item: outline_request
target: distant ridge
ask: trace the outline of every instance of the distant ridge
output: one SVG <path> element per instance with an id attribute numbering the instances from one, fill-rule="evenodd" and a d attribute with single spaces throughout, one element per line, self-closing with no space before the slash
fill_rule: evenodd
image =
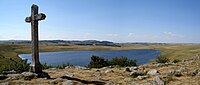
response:
<path id="1" fill-rule="evenodd" d="M 38 42 L 41 44 L 48 44 L 46 45 L 51 44 L 55 44 L 70 45 L 88 45 L 91 46 L 89 45 L 98 46 L 118 46 L 113 42 L 108 41 L 104 41 L 90 40 L 86 40 L 82 41 L 76 40 L 42 40 Z M 0 41 L 0 44 L 31 44 L 31 41 L 27 40 L 9 40 L 5 41 Z"/>

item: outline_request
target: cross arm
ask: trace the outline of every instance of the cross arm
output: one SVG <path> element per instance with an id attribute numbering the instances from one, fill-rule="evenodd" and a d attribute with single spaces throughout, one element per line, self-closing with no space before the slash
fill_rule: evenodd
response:
<path id="1" fill-rule="evenodd" d="M 25 20 L 25 22 L 29 23 L 30 21 L 31 23 L 31 17 L 26 17 Z"/>
<path id="2" fill-rule="evenodd" d="M 44 20 L 46 17 L 46 15 L 42 13 L 34 15 L 34 19 L 31 18 L 31 15 L 30 17 L 26 17 L 25 21 L 28 23 L 29 23 L 33 20 L 34 21 Z"/>
<path id="3" fill-rule="evenodd" d="M 44 20 L 46 17 L 46 15 L 42 13 L 38 14 L 37 14 L 34 16 L 35 20 L 39 21 L 40 20 Z"/>

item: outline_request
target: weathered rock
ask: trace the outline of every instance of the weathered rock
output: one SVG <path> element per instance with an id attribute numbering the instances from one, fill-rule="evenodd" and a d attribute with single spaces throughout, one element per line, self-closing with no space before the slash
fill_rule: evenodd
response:
<path id="1" fill-rule="evenodd" d="M 198 71 L 197 76 L 200 76 L 200 72 L 199 73 Z"/>
<path id="2" fill-rule="evenodd" d="M 10 85 L 10 83 L 8 82 L 3 82 L 5 83 L 0 83 L 0 85 Z"/>
<path id="3" fill-rule="evenodd" d="M 16 80 L 22 78 L 24 76 L 21 74 L 7 74 L 7 78 L 8 77 L 13 80 Z"/>
<path id="4" fill-rule="evenodd" d="M 66 80 L 65 82 L 64 80 L 62 84 L 65 85 L 75 85 L 72 80 Z"/>
<path id="5" fill-rule="evenodd" d="M 131 72 L 130 68 L 126 67 L 125 69 L 124 67 L 124 71 L 129 72 Z"/>
<path id="6" fill-rule="evenodd" d="M 107 81 L 105 85 L 115 85 L 117 84 L 111 81 Z"/>
<path id="7" fill-rule="evenodd" d="M 189 76 L 195 76 L 196 74 L 196 72 L 187 72 L 186 74 Z"/>
<path id="8" fill-rule="evenodd" d="M 66 66 L 65 69 L 74 68 L 76 67 L 74 66 Z"/>
<path id="9" fill-rule="evenodd" d="M 89 68 L 78 66 L 77 67 L 78 69 L 83 70 L 89 70 Z"/>
<path id="10" fill-rule="evenodd" d="M 108 66 L 108 68 L 115 68 L 112 66 Z"/>
<path id="11" fill-rule="evenodd" d="M 169 70 L 165 72 L 164 73 L 164 74 L 169 75 L 176 73 L 176 70 Z"/>
<path id="12" fill-rule="evenodd" d="M 155 79 L 154 77 L 152 81 L 153 85 L 165 85 L 164 81 L 159 78 L 161 77 L 156 76 Z"/>
<path id="13" fill-rule="evenodd" d="M 104 68 L 100 68 L 103 70 L 108 69 L 108 67 L 102 67 Z"/>
<path id="14" fill-rule="evenodd" d="M 130 73 L 130 76 L 134 78 L 135 78 L 140 75 L 141 75 L 141 72 L 134 71 Z"/>
<path id="15" fill-rule="evenodd" d="M 63 82 L 64 80 L 65 79 L 58 77 L 60 78 L 53 79 L 55 80 L 50 81 L 51 84 L 58 84 L 58 82 Z"/>
<path id="16" fill-rule="evenodd" d="M 111 70 L 106 70 L 105 73 L 113 73 L 115 71 Z"/>
<path id="17" fill-rule="evenodd" d="M 184 72 L 188 71 L 188 69 L 184 67 L 182 67 L 178 70 L 175 71 L 178 72 Z"/>
<path id="18" fill-rule="evenodd" d="M 130 67 L 129 69 L 132 71 L 137 70 L 139 68 L 135 66 L 136 67 Z"/>
<path id="19" fill-rule="evenodd" d="M 149 75 L 155 75 L 159 73 L 159 71 L 155 69 L 153 69 L 149 71 L 146 73 Z"/>
<path id="20" fill-rule="evenodd" d="M 14 70 L 10 70 L 12 71 L 3 71 L 2 74 L 16 74 L 16 71 Z"/>
<path id="21" fill-rule="evenodd" d="M 160 67 L 165 66 L 167 65 L 164 63 L 159 63 L 155 64 L 156 67 Z"/>
<path id="22" fill-rule="evenodd" d="M 148 76 L 138 76 L 137 79 L 142 80 L 148 78 Z"/>
<path id="23" fill-rule="evenodd" d="M 96 77 L 100 77 L 102 75 L 99 73 L 94 73 L 93 75 Z"/>
<path id="24" fill-rule="evenodd" d="M 30 80 L 36 77 L 37 76 L 39 76 L 37 74 L 30 72 L 23 72 L 22 75 L 24 76 L 24 80 Z"/>
<path id="25" fill-rule="evenodd" d="M 75 75 L 73 74 L 66 74 L 65 76 L 69 77 L 73 77 Z"/>
<path id="26" fill-rule="evenodd" d="M 0 80 L 3 80 L 7 78 L 7 76 L 2 74 L 0 74 Z"/>
<path id="27" fill-rule="evenodd" d="M 131 82 L 132 80 L 132 78 L 125 78 L 124 81 L 127 82 Z"/>

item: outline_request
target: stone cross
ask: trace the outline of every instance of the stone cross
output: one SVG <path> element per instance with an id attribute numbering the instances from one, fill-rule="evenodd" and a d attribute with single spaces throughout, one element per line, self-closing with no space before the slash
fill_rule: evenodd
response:
<path id="1" fill-rule="evenodd" d="M 46 17 L 46 15 L 42 13 L 38 14 L 38 6 L 33 4 L 31 8 L 31 15 L 30 17 L 26 17 L 25 21 L 28 23 L 31 23 L 31 33 L 32 37 L 31 35 L 32 39 L 32 62 L 30 66 L 30 71 L 35 73 L 39 73 L 42 72 L 42 65 L 40 63 L 39 59 L 39 55 L 38 51 L 39 53 L 38 46 L 38 21 L 40 20 L 44 20 Z"/>

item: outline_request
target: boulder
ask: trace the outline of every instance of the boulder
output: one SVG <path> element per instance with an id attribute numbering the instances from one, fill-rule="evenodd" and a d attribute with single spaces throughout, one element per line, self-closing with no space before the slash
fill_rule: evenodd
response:
<path id="1" fill-rule="evenodd" d="M 187 72 L 186 74 L 189 76 L 195 76 L 196 74 L 196 72 Z"/>
<path id="2" fill-rule="evenodd" d="M 155 75 L 159 73 L 159 71 L 155 69 L 153 69 L 149 71 L 146 73 L 149 75 Z"/>
<path id="3" fill-rule="evenodd" d="M 164 63 L 159 63 L 155 64 L 156 67 L 160 67 L 165 66 L 167 65 Z"/>
<path id="4" fill-rule="evenodd" d="M 137 76 L 141 75 L 141 72 L 134 71 L 130 73 L 130 76 L 134 78 L 139 77 Z"/>
<path id="5" fill-rule="evenodd" d="M 2 74 L 0 74 L 0 80 L 3 80 L 7 78 L 7 76 Z"/>
<path id="6" fill-rule="evenodd" d="M 111 70 L 106 70 L 105 73 L 113 73 L 115 71 Z"/>
<path id="7" fill-rule="evenodd" d="M 175 74 L 176 72 L 176 70 L 168 70 L 164 72 L 164 74 L 169 75 Z"/>
<path id="8" fill-rule="evenodd" d="M 69 77 L 73 77 L 75 75 L 73 74 L 66 74 L 65 76 Z"/>
<path id="9" fill-rule="evenodd" d="M 115 68 L 112 66 L 108 66 L 108 68 Z"/>
<path id="10" fill-rule="evenodd" d="M 200 76 L 200 72 L 199 73 L 198 71 L 197 76 Z"/>
<path id="11" fill-rule="evenodd" d="M 99 73 L 94 73 L 93 75 L 96 77 L 100 77 L 102 75 Z"/>
<path id="12" fill-rule="evenodd" d="M 127 67 L 123 69 L 125 70 L 123 71 L 127 72 L 131 72 L 130 68 Z"/>
<path id="13" fill-rule="evenodd" d="M 132 71 L 137 70 L 139 68 L 135 66 L 136 67 L 130 67 L 129 69 Z"/>
<path id="14" fill-rule="evenodd" d="M 132 78 L 125 78 L 124 81 L 127 82 L 131 82 L 132 80 Z"/>
<path id="15" fill-rule="evenodd" d="M 24 80 L 30 80 L 38 76 L 37 74 L 30 72 L 23 72 L 22 74 L 24 78 Z"/>
<path id="16" fill-rule="evenodd" d="M 64 80 L 62 84 L 65 85 L 75 85 L 75 83 L 71 80 L 66 80 L 65 82 Z"/>
<path id="17" fill-rule="evenodd" d="M 156 76 L 155 79 L 154 77 L 152 81 L 153 85 L 165 85 L 164 81 L 159 78 L 161 77 Z"/>
<path id="18" fill-rule="evenodd" d="M 17 80 L 21 78 L 22 78 L 23 75 L 21 74 L 7 74 L 7 78 L 8 77 L 13 80 Z"/>
<path id="19" fill-rule="evenodd" d="M 138 76 L 137 79 L 142 80 L 148 78 L 148 76 Z"/>
<path id="20" fill-rule="evenodd" d="M 78 69 L 83 70 L 89 70 L 89 68 L 78 66 L 77 67 Z"/>
<path id="21" fill-rule="evenodd" d="M 178 72 L 184 72 L 188 71 L 188 69 L 184 67 L 182 67 L 178 70 L 175 71 Z"/>

